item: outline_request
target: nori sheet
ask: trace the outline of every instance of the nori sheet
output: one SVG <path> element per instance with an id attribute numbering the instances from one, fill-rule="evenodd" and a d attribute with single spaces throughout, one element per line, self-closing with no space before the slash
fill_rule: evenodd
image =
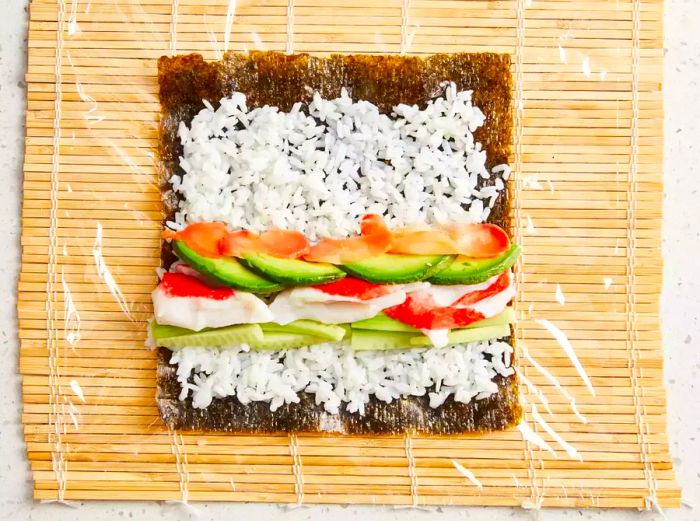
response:
<path id="1" fill-rule="evenodd" d="M 204 107 L 203 98 L 217 108 L 220 99 L 237 90 L 246 94 L 249 109 L 270 104 L 287 111 L 298 101 L 309 102 L 316 91 L 326 98 L 338 97 L 343 86 L 352 98 L 371 101 L 387 114 L 398 103 L 424 105 L 430 100 L 442 94 L 441 82 L 454 81 L 459 90 L 473 90 L 473 102 L 486 114 L 486 122 L 474 135 L 487 152 L 488 168 L 508 161 L 512 130 L 510 56 L 495 53 L 459 54 L 438 54 L 426 58 L 414 57 L 366 55 L 337 55 L 318 57 L 305 54 L 287 55 L 275 52 L 252 52 L 248 54 L 227 53 L 220 62 L 207 62 L 198 54 L 160 58 L 158 63 L 161 110 L 160 156 L 162 163 L 162 186 L 166 219 L 171 218 L 177 206 L 177 197 L 169 188 L 167 181 L 173 173 L 183 174 L 177 161 L 182 152 L 177 130 L 180 121 L 189 121 Z M 315 403 L 312 395 L 301 393 L 301 403 L 284 406 L 272 413 L 266 403 L 241 404 L 235 397 L 217 399 L 205 410 L 192 408 L 191 399 L 179 401 L 180 386 L 173 366 L 169 365 L 169 350 L 159 348 L 156 398 L 162 418 L 170 428 L 191 430 L 260 433 L 291 432 L 335 432 L 351 434 L 394 434 L 411 431 L 435 434 L 456 434 L 507 429 L 518 423 L 522 415 L 516 376 L 495 378 L 500 392 L 482 400 L 461 404 L 449 399 L 438 409 L 429 408 L 427 396 L 402 399 L 387 404 L 372 397 L 364 416 L 343 412 L 332 416 Z M 510 229 L 510 192 L 503 190 L 488 220 Z M 167 267 L 174 258 L 168 244 L 163 242 L 162 264 Z"/>

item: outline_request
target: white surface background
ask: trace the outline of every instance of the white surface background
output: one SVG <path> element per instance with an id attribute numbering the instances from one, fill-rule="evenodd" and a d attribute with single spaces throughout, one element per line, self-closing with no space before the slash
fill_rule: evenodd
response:
<path id="1" fill-rule="evenodd" d="M 159 518 L 164 519 L 264 519 L 281 516 L 291 520 L 399 520 L 406 521 L 436 519 L 532 519 L 536 514 L 519 509 L 446 508 L 429 511 L 362 507 L 305 507 L 293 510 L 271 505 L 197 505 L 186 507 L 154 503 L 77 503 L 75 509 L 62 505 L 37 504 L 31 500 L 31 483 L 19 419 L 21 406 L 19 378 L 17 374 L 18 346 L 16 327 L 15 297 L 20 253 L 19 246 L 25 85 L 23 78 L 26 60 L 26 9 L 24 0 L 0 0 L 0 170 L 6 193 L 0 196 L 0 356 L 6 363 L 0 366 L 0 519 L 25 520 L 90 520 Z M 700 520 L 700 414 L 698 394 L 700 390 L 700 332 L 698 328 L 700 279 L 697 272 L 700 260 L 700 206 L 698 202 L 700 145 L 700 35 L 700 0 L 666 0 L 666 123 L 665 208 L 664 244 L 665 276 L 663 303 L 664 341 L 666 352 L 666 379 L 669 391 L 669 429 L 675 465 L 684 491 L 685 506 L 679 510 L 665 512 L 668 520 Z M 541 520 L 634 520 L 662 519 L 659 514 L 649 512 L 588 510 L 543 510 L 538 514 Z"/>

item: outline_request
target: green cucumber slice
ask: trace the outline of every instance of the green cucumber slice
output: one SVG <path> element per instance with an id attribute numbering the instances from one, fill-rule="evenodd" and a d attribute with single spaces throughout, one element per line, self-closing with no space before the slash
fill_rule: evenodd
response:
<path id="1" fill-rule="evenodd" d="M 328 342 L 328 339 L 312 335 L 307 335 L 294 333 L 273 331 L 268 331 L 263 334 L 263 339 L 250 342 L 248 344 L 251 350 L 279 350 L 305 347 Z"/>
<path id="2" fill-rule="evenodd" d="M 329 341 L 338 341 L 344 338 L 346 331 L 342 326 L 325 324 L 311 320 L 302 319 L 283 325 L 272 323 L 265 323 L 260 325 L 265 334 L 270 332 L 292 333 L 316 336 Z"/>
<path id="3" fill-rule="evenodd" d="M 411 333 L 405 333 L 389 331 L 377 331 L 357 329 L 353 329 L 351 336 L 351 348 L 356 351 L 377 350 L 402 349 L 412 349 L 411 340 L 415 335 Z"/>
<path id="4" fill-rule="evenodd" d="M 218 347 L 243 344 L 248 344 L 263 340 L 263 333 L 261 327 L 256 324 L 235 325 L 219 328 L 207 328 L 197 332 L 182 328 L 157 324 L 153 322 L 151 326 L 152 335 L 156 345 L 173 349 L 185 347 Z"/>
<path id="5" fill-rule="evenodd" d="M 432 346 L 432 341 L 426 336 L 421 334 L 417 335 L 409 332 L 404 332 L 358 329 L 353 329 L 351 337 L 351 348 L 358 351 L 373 350 L 406 349 Z M 453 330 L 448 333 L 448 345 L 473 342 L 505 337 L 511 335 L 510 325 L 506 323 L 502 325 Z"/>
<path id="6" fill-rule="evenodd" d="M 360 321 L 352 323 L 352 329 L 358 329 L 380 331 L 409 332 L 420 333 L 420 330 L 389 317 L 382 313 L 374 317 Z M 515 322 L 515 314 L 512 307 L 507 307 L 497 316 L 479 321 L 463 328 L 455 329 L 457 331 L 464 329 L 469 329 L 513 323 Z"/>
<path id="7" fill-rule="evenodd" d="M 515 314 L 514 310 L 511 306 L 507 306 L 500 314 L 490 318 L 487 318 L 469 325 L 464 328 L 455 329 L 454 331 L 460 331 L 464 329 L 475 329 L 484 327 L 508 325 L 509 324 L 515 323 Z"/>
<path id="8" fill-rule="evenodd" d="M 371 330 L 378 331 L 388 331 L 410 333 L 420 333 L 420 330 L 389 317 L 382 312 L 374 317 L 352 323 L 351 325 L 353 329 Z"/>
<path id="9" fill-rule="evenodd" d="M 510 324 L 503 325 L 453 330 L 448 333 L 448 345 L 474 342 L 505 337 L 511 335 Z M 427 336 L 422 335 L 411 337 L 410 342 L 411 346 L 419 347 L 422 346 L 433 346 L 431 341 Z"/>

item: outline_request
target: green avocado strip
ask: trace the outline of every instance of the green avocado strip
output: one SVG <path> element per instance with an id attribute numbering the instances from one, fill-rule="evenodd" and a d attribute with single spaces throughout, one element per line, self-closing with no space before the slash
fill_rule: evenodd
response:
<path id="1" fill-rule="evenodd" d="M 284 287 L 278 283 L 267 279 L 242 265 L 239 261 L 231 257 L 211 258 L 200 255 L 190 248 L 182 241 L 173 241 L 172 247 L 174 252 L 178 257 L 200 273 L 220 283 L 239 290 L 262 294 L 268 294 L 281 291 Z"/>
<path id="2" fill-rule="evenodd" d="M 334 265 L 326 263 L 315 263 L 297 259 L 289 259 L 279 258 L 264 254 L 255 254 L 239 259 L 242 264 L 259 275 L 282 284 L 296 286 L 315 285 L 327 283 L 344 278 L 346 274 Z"/>
<path id="3" fill-rule="evenodd" d="M 465 284 L 469 285 L 481 283 L 496 275 L 502 273 L 513 266 L 517 260 L 521 252 L 521 247 L 514 242 L 509 249 L 498 257 L 485 259 L 464 258 L 459 257 L 452 263 L 441 270 L 432 274 L 428 281 L 434 284 L 441 285 L 448 285 Z"/>
<path id="4" fill-rule="evenodd" d="M 410 283 L 420 281 L 430 277 L 448 267 L 456 257 L 452 255 L 408 255 L 387 253 L 365 259 L 360 261 L 339 266 L 338 267 L 352 276 L 374 283 L 385 284 Z"/>

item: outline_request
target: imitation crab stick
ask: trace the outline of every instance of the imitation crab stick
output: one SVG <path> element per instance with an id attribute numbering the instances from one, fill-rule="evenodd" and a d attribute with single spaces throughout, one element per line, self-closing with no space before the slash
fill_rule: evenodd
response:
<path id="1" fill-rule="evenodd" d="M 409 293 L 405 301 L 399 305 L 383 310 L 386 315 L 403 323 L 422 330 L 427 330 L 463 328 L 475 322 L 498 315 L 513 297 L 512 275 L 508 271 L 491 279 L 489 283 L 473 286 L 474 290 L 466 289 L 464 293 L 447 305 L 431 291 L 434 287 Z"/>
<path id="2" fill-rule="evenodd" d="M 268 307 L 262 300 L 250 293 L 236 291 L 230 288 L 210 288 L 197 278 L 181 273 L 165 273 L 160 283 L 152 293 L 155 320 L 159 324 L 179 327 L 197 331 L 209 327 L 216 328 L 239 324 L 269 322 L 273 317 Z"/>

